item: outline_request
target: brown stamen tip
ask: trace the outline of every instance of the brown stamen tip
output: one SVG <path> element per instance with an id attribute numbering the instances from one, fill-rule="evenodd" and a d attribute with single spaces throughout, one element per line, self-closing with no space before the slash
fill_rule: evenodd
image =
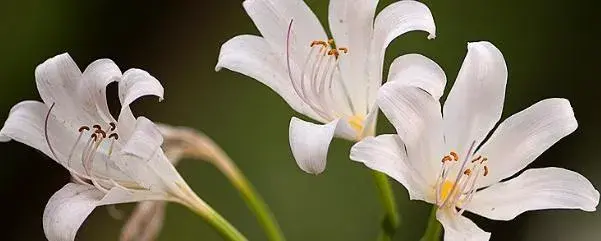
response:
<path id="1" fill-rule="evenodd" d="M 487 161 L 488 160 L 485 156 L 480 163 L 482 164 L 483 163 Z"/>
<path id="2" fill-rule="evenodd" d="M 114 138 L 116 140 L 120 139 L 119 138 L 118 134 L 117 133 L 113 133 L 109 135 L 108 138 L 111 139 L 109 138 Z"/>
<path id="3" fill-rule="evenodd" d="M 339 53 L 336 49 L 332 49 L 330 50 L 329 50 L 327 54 L 330 55 L 334 55 L 336 59 L 337 57 L 338 59 Z"/>
<path id="4" fill-rule="evenodd" d="M 95 142 L 97 140 L 97 136 L 96 133 L 93 133 L 91 136 L 92 140 L 93 138 Z"/>
<path id="5" fill-rule="evenodd" d="M 484 166 L 484 172 L 483 176 L 487 176 L 489 172 L 489 170 L 487 166 Z"/>
<path id="6" fill-rule="evenodd" d="M 442 163 L 445 163 L 447 161 L 451 161 L 451 157 L 449 156 L 444 156 L 442 159 Z"/>
<path id="7" fill-rule="evenodd" d="M 473 163 L 478 161 L 483 157 L 479 155 L 479 156 L 472 160 L 471 162 Z"/>
<path id="8" fill-rule="evenodd" d="M 102 129 L 100 125 L 96 124 L 92 126 L 94 128 L 98 130 L 101 130 Z"/>
<path id="9" fill-rule="evenodd" d="M 343 47 L 338 49 L 339 50 L 346 54 L 348 53 L 348 48 Z"/>
<path id="10" fill-rule="evenodd" d="M 106 138 L 106 132 L 105 132 L 102 130 L 99 129 L 94 132 L 97 133 L 102 134 L 102 138 Z"/>
<path id="11" fill-rule="evenodd" d="M 312 41 L 312 44 L 311 42 L 310 47 L 314 47 L 316 45 L 321 45 L 325 47 L 327 47 L 327 43 L 324 41 L 314 40 L 316 41 Z"/>
<path id="12" fill-rule="evenodd" d="M 85 131 L 89 131 L 91 129 L 87 126 L 83 126 L 79 128 L 78 131 L 79 132 L 81 132 L 85 130 Z"/>
<path id="13" fill-rule="evenodd" d="M 116 124 L 114 122 L 110 122 L 109 124 L 111 128 L 110 127 L 110 131 L 114 131 L 116 128 Z"/>
<path id="14" fill-rule="evenodd" d="M 457 153 L 453 151 L 451 151 L 450 154 L 452 156 L 454 161 L 458 161 L 459 159 L 459 157 Z"/>
<path id="15" fill-rule="evenodd" d="M 464 174 L 468 176 L 471 175 L 471 169 L 466 169 L 464 172 Z"/>

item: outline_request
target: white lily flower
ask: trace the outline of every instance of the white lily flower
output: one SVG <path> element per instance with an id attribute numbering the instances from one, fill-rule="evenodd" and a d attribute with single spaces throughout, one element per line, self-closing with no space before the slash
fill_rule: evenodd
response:
<path id="1" fill-rule="evenodd" d="M 70 171 L 76 182 L 66 185 L 52 196 L 46 206 L 43 216 L 43 226 L 46 237 L 51 241 L 72 241 L 84 220 L 97 206 L 145 200 L 169 200 L 191 205 L 192 199 L 197 198 L 167 159 L 160 147 L 163 139 L 156 126 L 149 120 L 143 117 L 135 119 L 129 107 L 132 102 L 141 96 L 154 95 L 162 99 L 164 89 L 157 80 L 145 71 L 137 69 L 131 69 L 122 74 L 114 62 L 108 59 L 100 59 L 90 64 L 83 73 L 68 54 L 61 54 L 46 61 L 38 66 L 35 71 L 36 83 L 43 102 L 33 101 L 23 101 L 12 108 L 8 118 L 0 132 L 0 141 L 15 140 L 40 150 Z M 119 97 L 122 107 L 117 121 L 110 114 L 106 98 L 106 86 L 112 82 L 119 82 Z"/>
<path id="2" fill-rule="evenodd" d="M 594 211 L 599 202 L 599 193 L 586 178 L 575 172 L 559 168 L 539 168 L 526 170 L 515 178 L 505 181 L 523 169 L 548 148 L 578 127 L 569 100 L 556 98 L 543 100 L 503 121 L 483 144 L 486 137 L 500 119 L 504 100 L 507 70 L 503 56 L 497 48 L 488 42 L 468 43 L 468 52 L 454 85 L 441 111 L 438 93 L 443 91 L 446 80 L 443 70 L 431 61 L 427 63 L 413 63 L 411 68 L 391 70 L 391 78 L 404 77 L 386 84 L 379 90 L 377 103 L 396 129 L 398 135 L 384 135 L 366 138 L 351 149 L 351 159 L 361 162 L 372 169 L 383 172 L 398 181 L 407 189 L 412 200 L 422 200 L 438 206 L 437 217 L 444 227 L 446 241 L 459 240 L 489 240 L 490 233 L 483 231 L 462 214 L 465 210 L 494 220 L 509 220 L 526 211 L 557 208 L 562 209 L 580 209 L 586 211 Z"/>
<path id="3" fill-rule="evenodd" d="M 243 6 L 263 36 L 242 35 L 232 38 L 222 46 L 216 69 L 226 68 L 253 78 L 268 86 L 281 96 L 293 109 L 323 124 L 316 124 L 293 117 L 290 122 L 289 137 L 292 152 L 300 168 L 309 173 L 321 173 L 325 168 L 329 144 L 334 136 L 356 141 L 366 136 L 373 135 L 377 113 L 375 102 L 377 91 L 382 82 L 382 73 L 385 49 L 393 39 L 409 31 L 420 30 L 428 32 L 431 39 L 435 34 L 435 27 L 432 15 L 428 7 L 417 1 L 406 0 L 393 3 L 384 9 L 374 18 L 378 0 L 331 0 L 329 6 L 329 23 L 333 38 L 329 40 L 324 29 L 310 8 L 301 0 L 244 0 Z"/>

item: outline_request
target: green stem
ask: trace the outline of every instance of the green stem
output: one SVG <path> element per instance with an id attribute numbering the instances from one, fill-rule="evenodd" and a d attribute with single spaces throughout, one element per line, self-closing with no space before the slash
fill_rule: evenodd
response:
<path id="1" fill-rule="evenodd" d="M 233 185 L 242 195 L 244 200 L 248 206 L 255 215 L 263 228 L 269 240 L 274 241 L 285 241 L 285 238 L 274 216 L 268 206 L 249 181 L 237 167 L 234 163 L 224 152 L 219 149 L 215 148 L 215 152 L 213 155 L 214 160 L 213 162 L 218 169 L 226 175 Z"/>
<path id="2" fill-rule="evenodd" d="M 187 199 L 183 202 L 180 202 L 201 217 L 205 219 L 224 239 L 232 241 L 248 241 L 246 237 L 242 234 L 232 225 L 224 218 L 196 195 L 190 192 Z"/>
<path id="3" fill-rule="evenodd" d="M 422 241 L 439 241 L 440 239 L 441 234 L 442 230 L 442 226 L 438 221 L 436 217 L 436 215 L 438 208 L 434 205 L 433 205 L 428 222 L 428 224 L 423 237 L 419 240 Z"/>
<path id="4" fill-rule="evenodd" d="M 395 233 L 400 223 L 400 218 L 396 204 L 393 191 L 388 179 L 386 175 L 382 173 L 377 171 L 373 171 L 372 173 L 377 186 L 379 191 L 379 195 L 386 213 L 381 225 L 382 229 L 379 235 L 378 240 L 383 241 L 391 240 Z"/>

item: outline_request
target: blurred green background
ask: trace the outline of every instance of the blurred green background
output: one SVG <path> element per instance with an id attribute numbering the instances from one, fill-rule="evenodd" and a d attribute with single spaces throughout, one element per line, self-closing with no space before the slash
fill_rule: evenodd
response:
<path id="1" fill-rule="evenodd" d="M 226 70 L 219 72 L 214 71 L 220 45 L 234 35 L 258 32 L 243 10 L 241 1 L 228 0 L 214 1 L 55 1 L 26 0 L 0 2 L 0 121 L 4 121 L 12 105 L 27 99 L 39 99 L 34 80 L 34 67 L 49 57 L 68 51 L 82 69 L 95 59 L 106 57 L 113 59 L 123 70 L 134 67 L 147 70 L 161 81 L 166 91 L 164 103 L 156 103 L 156 99 L 145 99 L 135 104 L 133 111 L 159 122 L 193 127 L 208 134 L 227 151 L 258 189 L 271 207 L 290 241 L 323 240 L 363 241 L 375 239 L 382 210 L 369 172 L 362 165 L 349 161 L 348 154 L 351 143 L 336 139 L 330 149 L 328 168 L 324 174 L 315 177 L 304 173 L 296 166 L 289 149 L 287 133 L 290 117 L 296 115 L 279 96 L 253 79 Z M 580 172 L 591 180 L 596 187 L 601 187 L 601 167 L 598 150 L 601 133 L 599 101 L 600 33 L 598 7 L 594 1 L 553 2 L 540 0 L 512 1 L 464 1 L 430 0 L 424 2 L 432 9 L 437 25 L 437 39 L 428 41 L 425 33 L 411 33 L 393 42 L 387 53 L 387 66 L 394 57 L 405 53 L 418 52 L 435 59 L 447 72 L 450 88 L 465 54 L 467 41 L 490 40 L 504 53 L 509 70 L 504 118 L 544 98 L 561 97 L 570 98 L 580 125 L 577 131 L 554 146 L 540 157 L 532 166 L 559 166 Z M 0 174 L 3 215 L 2 240 L 45 240 L 40 218 L 48 198 L 68 181 L 68 172 L 42 154 L 18 142 L 0 144 L 3 159 Z M 601 214 L 567 210 L 527 212 L 509 223 L 475 217 L 476 222 L 484 229 L 493 233 L 492 240 L 601 240 Z M 266 240 L 261 229 L 237 193 L 223 176 L 210 165 L 197 160 L 186 160 L 177 167 L 194 190 L 252 240 Z M 204 221 L 181 206 L 169 204 L 165 227 L 158 240 L 222 240 Z M 394 240 L 418 240 L 424 229 L 430 206 L 422 202 L 410 201 L 401 185 L 395 182 L 394 187 L 402 213 L 402 226 Z M 97 208 L 78 233 L 78 240 L 117 240 L 123 221 L 109 217 L 107 208 Z M 309 4 L 326 24 L 328 0 L 307 0 Z M 384 118 L 380 118 L 378 133 L 394 132 Z M 117 207 L 127 213 L 133 208 L 132 204 Z M 380 2 L 379 10 L 393 1 Z"/>

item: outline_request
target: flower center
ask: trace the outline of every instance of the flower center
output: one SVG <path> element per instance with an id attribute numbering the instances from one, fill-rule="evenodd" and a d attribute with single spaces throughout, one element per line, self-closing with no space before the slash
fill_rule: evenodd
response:
<path id="1" fill-rule="evenodd" d="M 441 170 L 436 185 L 436 204 L 441 208 L 447 208 L 451 209 L 456 213 L 461 214 L 465 209 L 473 197 L 477 189 L 477 181 L 479 177 L 488 175 L 489 169 L 487 165 L 487 158 L 479 155 L 471 160 L 469 154 L 460 162 L 460 156 L 452 150 L 449 155 L 445 155 L 442 159 Z"/>
<path id="2" fill-rule="evenodd" d="M 365 119 L 362 115 L 357 115 L 350 117 L 348 120 L 349 125 L 360 135 L 363 131 L 364 128 L 363 123 Z"/>

